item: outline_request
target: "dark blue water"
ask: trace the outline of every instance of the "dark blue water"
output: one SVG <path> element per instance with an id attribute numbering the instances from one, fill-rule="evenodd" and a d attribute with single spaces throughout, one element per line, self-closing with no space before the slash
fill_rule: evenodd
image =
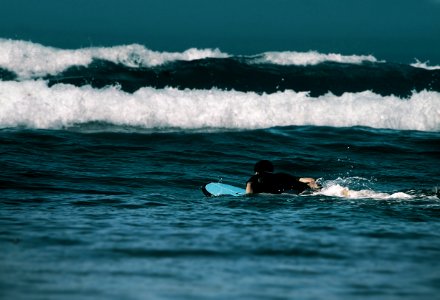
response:
<path id="1" fill-rule="evenodd" d="M 437 299 L 440 292 L 440 175 L 440 93 L 438 68 L 419 64 L 413 66 L 384 62 L 373 57 L 326 55 L 318 53 L 273 52 L 244 57 L 226 54 L 216 50 L 190 50 L 184 53 L 156 53 L 138 45 L 70 50 L 55 49 L 23 41 L 0 40 L 0 49 L 9 55 L 0 57 L 0 299 L 417 299 Z M 303 177 L 315 177 L 323 187 L 321 191 L 306 195 L 266 195 L 206 198 L 199 188 L 205 183 L 218 181 L 243 187 L 252 173 L 254 163 L 261 159 L 270 159 L 277 170 Z"/>
<path id="2" fill-rule="evenodd" d="M 124 91 L 133 92 L 145 86 L 152 86 L 156 88 L 173 87 L 182 87 L 194 89 L 210 89 L 214 87 L 221 89 L 242 91 L 246 92 L 251 91 L 259 93 L 272 93 L 285 90 L 310 91 L 311 96 L 319 96 L 330 92 L 336 95 L 340 95 L 346 92 L 359 92 L 370 90 L 382 95 L 397 95 L 406 98 L 414 92 L 425 90 L 440 91 L 440 70 L 428 70 L 405 65 L 381 63 L 365 63 L 358 65 L 326 62 L 313 66 L 281 66 L 270 64 L 251 64 L 254 59 L 239 58 L 217 58 L 205 59 L 187 62 L 176 62 L 152 68 L 131 68 L 104 61 L 95 61 L 87 67 L 72 67 L 60 74 L 46 77 L 51 85 L 61 83 L 68 83 L 76 85 L 91 85 L 96 88 L 100 88 L 110 85 L 119 84 Z"/>
<path id="3" fill-rule="evenodd" d="M 1 154 L 0 246 L 2 254 L 0 268 L 3 299 L 88 299 L 223 299 L 229 297 L 244 299 L 317 299 L 434 299 L 439 292 L 440 224 L 440 201 L 432 190 L 438 183 L 438 167 L 440 163 L 439 133 L 385 131 L 362 128 L 287 127 L 253 131 L 150 133 L 85 133 L 80 130 L 70 131 L 4 129 L 0 132 Z M 220 180 L 242 186 L 252 173 L 253 162 L 261 158 L 271 158 L 278 170 L 319 178 L 327 192 L 304 196 L 283 195 L 244 197 L 205 198 L 199 189 L 203 183 Z M 339 185 L 353 190 L 353 197 L 343 197 Z"/>

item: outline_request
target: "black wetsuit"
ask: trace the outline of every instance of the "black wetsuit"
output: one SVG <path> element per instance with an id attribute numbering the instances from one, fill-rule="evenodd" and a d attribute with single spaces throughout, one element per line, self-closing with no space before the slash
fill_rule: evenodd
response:
<path id="1" fill-rule="evenodd" d="M 263 193 L 280 194 L 285 192 L 294 193 L 298 194 L 310 188 L 306 183 L 300 182 L 298 178 L 285 173 L 274 173 L 265 172 L 253 176 L 246 182 L 251 184 L 251 186 L 253 193 Z"/>

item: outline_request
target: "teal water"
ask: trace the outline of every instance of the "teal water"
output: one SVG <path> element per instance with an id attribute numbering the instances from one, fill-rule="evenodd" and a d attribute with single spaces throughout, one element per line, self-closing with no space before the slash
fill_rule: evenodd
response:
<path id="1" fill-rule="evenodd" d="M 439 132 L 384 130 L 359 127 L 345 128 L 294 126 L 257 130 L 146 131 L 138 128 L 126 128 L 95 124 L 62 130 L 0 129 L 0 193 L 0 295 L 5 299 L 222 299 L 230 297 L 244 299 L 434 299 L 439 292 L 440 224 L 440 201 L 434 190 L 438 186 Z M 238 198 L 234 197 L 206 198 L 199 187 L 208 181 L 219 181 L 242 186 L 252 174 L 253 163 L 262 158 L 272 159 L 277 170 L 318 178 L 324 188 L 321 192 L 306 196 L 284 195 L 262 195 Z M 343 196 L 344 189 L 349 189 L 350 195 Z"/>

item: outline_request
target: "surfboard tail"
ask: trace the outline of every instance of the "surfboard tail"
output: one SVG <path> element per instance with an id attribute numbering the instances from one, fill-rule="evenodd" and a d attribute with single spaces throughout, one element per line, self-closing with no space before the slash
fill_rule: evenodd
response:
<path id="1" fill-rule="evenodd" d="M 246 193 L 245 189 L 235 186 L 227 184 L 215 182 L 211 182 L 203 186 L 202 187 L 201 189 L 204 194 L 205 195 L 209 197 L 213 196 L 217 197 L 218 196 L 242 196 L 246 194 Z"/>
<path id="2" fill-rule="evenodd" d="M 202 186 L 201 185 L 201 189 L 203 193 L 206 197 L 211 197 L 212 195 L 206 188 L 206 184 Z"/>

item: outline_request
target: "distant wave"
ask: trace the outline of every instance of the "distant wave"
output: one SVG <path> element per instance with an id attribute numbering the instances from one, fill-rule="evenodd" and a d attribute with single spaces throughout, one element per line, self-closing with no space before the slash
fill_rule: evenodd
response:
<path id="1" fill-rule="evenodd" d="M 429 70 L 440 70 L 440 66 L 429 66 L 428 63 L 430 62 L 421 62 L 418 60 L 416 60 L 416 62 L 410 65 L 417 68 L 421 68 Z"/>
<path id="2" fill-rule="evenodd" d="M 406 130 L 440 131 L 440 93 L 424 91 L 414 94 L 408 99 L 403 100 L 395 96 L 381 96 L 369 91 L 358 93 L 345 93 L 340 96 L 329 94 L 318 97 L 312 97 L 306 92 L 287 91 L 270 94 L 258 94 L 254 92 L 225 91 L 216 89 L 206 90 L 180 90 L 173 88 L 158 89 L 150 88 L 143 88 L 132 94 L 122 91 L 116 87 L 110 87 L 95 89 L 90 86 L 77 87 L 60 83 L 49 88 L 46 82 L 40 80 L 19 82 L 12 81 L 0 82 L 0 128 L 20 127 L 56 129 L 92 122 L 100 122 L 124 126 L 134 126 L 153 129 L 160 128 L 200 129 L 205 128 L 246 129 L 268 128 L 276 126 L 309 125 L 341 127 L 360 126 Z"/>
<path id="3" fill-rule="evenodd" d="M 394 95 L 401 97 L 408 97 L 414 93 L 425 90 L 432 91 L 440 91 L 440 71 L 435 67 L 429 67 L 421 63 L 413 66 L 379 61 L 373 56 L 330 54 L 324 54 L 313 51 L 307 52 L 269 52 L 252 56 L 234 56 L 224 53 L 217 49 L 190 49 L 183 52 L 156 52 L 139 45 L 135 45 L 69 50 L 58 49 L 29 42 L 0 39 L 0 81 L 42 79 L 49 81 L 49 85 L 65 83 L 77 86 L 90 85 L 96 89 L 111 85 L 120 86 L 122 90 L 131 93 L 145 87 L 150 87 L 158 89 L 168 87 L 209 90 L 214 88 L 246 92 L 267 93 L 275 93 L 290 90 L 298 92 L 309 92 L 312 97 L 320 96 L 329 92 L 339 96 L 347 92 L 354 93 L 370 91 L 383 96 Z"/>
<path id="4" fill-rule="evenodd" d="M 60 49 L 26 41 L 4 39 L 0 39 L 0 68 L 13 72 L 20 78 L 26 79 L 58 74 L 73 66 L 87 66 L 95 60 L 104 60 L 129 67 L 135 68 L 142 67 L 152 67 L 175 61 L 190 61 L 209 58 L 227 58 L 232 56 L 217 49 L 198 49 L 192 48 L 182 52 L 160 52 L 151 50 L 137 44 L 109 47 L 94 47 L 71 50 Z M 266 52 L 262 54 L 248 57 L 240 56 L 254 63 L 268 63 L 282 65 L 314 65 L 325 62 L 331 62 L 357 64 L 364 62 L 377 62 L 376 58 L 372 56 L 343 55 L 334 53 L 324 54 L 315 51 L 303 52 Z"/>
<path id="5" fill-rule="evenodd" d="M 192 48 L 180 53 L 178 52 L 159 52 L 150 50 L 141 45 L 135 44 L 123 46 L 107 47 L 96 47 L 73 50 L 67 50 L 44 46 L 36 43 L 14 40 L 0 39 L 0 67 L 13 72 L 21 78 L 31 78 L 57 74 L 73 66 L 87 66 L 95 59 L 100 59 L 109 61 L 131 67 L 149 67 L 163 64 L 168 62 L 177 60 L 188 61 L 206 58 L 224 58 L 230 56 L 217 49 L 198 49 Z"/>
<path id="6" fill-rule="evenodd" d="M 333 53 L 327 54 L 323 54 L 316 51 L 302 52 L 287 51 L 285 52 L 266 52 L 261 55 L 256 57 L 255 62 L 264 63 L 269 63 L 283 65 L 299 65 L 303 66 L 310 65 L 314 65 L 325 62 L 332 62 L 354 64 L 359 64 L 365 62 L 379 62 L 374 56 L 370 55 L 345 55 Z"/>

